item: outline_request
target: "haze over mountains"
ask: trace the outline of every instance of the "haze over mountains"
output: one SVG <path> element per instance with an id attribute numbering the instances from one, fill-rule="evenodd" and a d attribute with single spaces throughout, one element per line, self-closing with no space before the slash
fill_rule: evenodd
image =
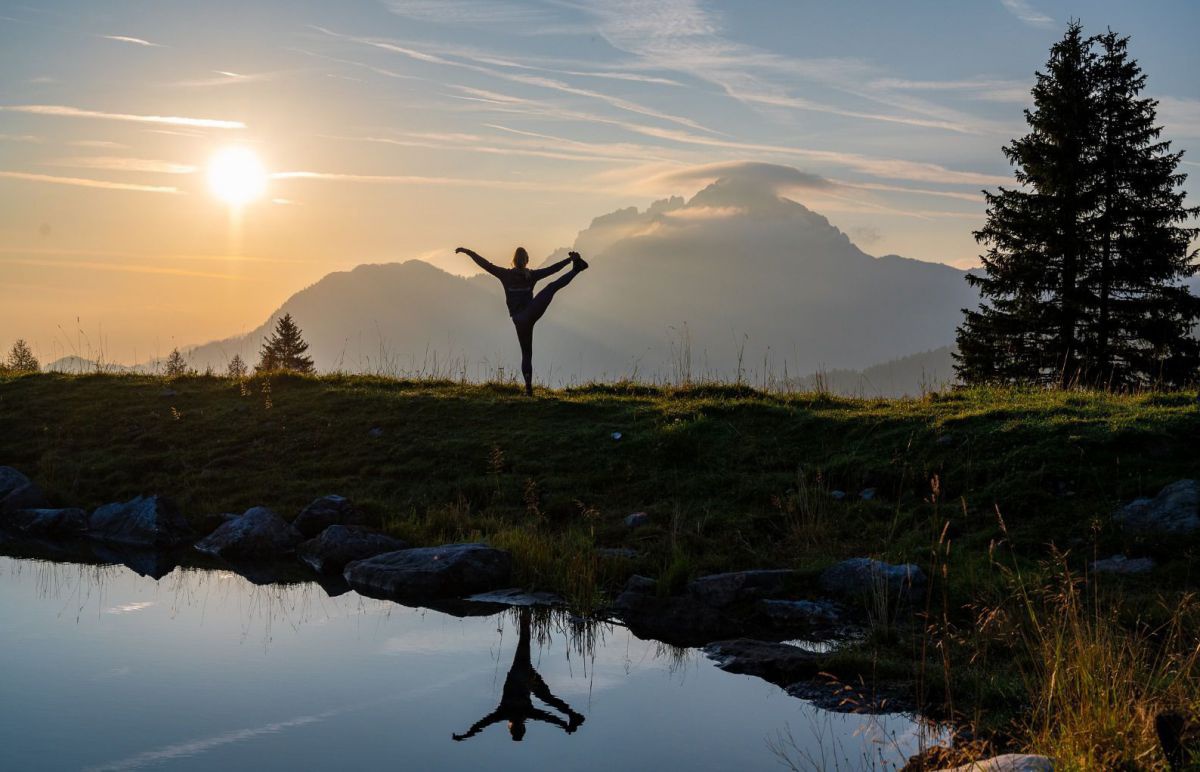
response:
<path id="1" fill-rule="evenodd" d="M 593 266 L 558 295 L 536 331 L 534 364 L 537 379 L 553 384 L 632 376 L 652 380 L 707 377 L 736 378 L 739 368 L 750 382 L 801 376 L 820 370 L 857 370 L 940 347 L 928 361 L 947 371 L 927 373 L 928 380 L 949 380 L 947 351 L 964 307 L 978 302 L 961 269 L 889 255 L 876 258 L 864 253 L 824 217 L 778 194 L 779 176 L 743 168 L 719 179 L 688 200 L 676 197 L 657 201 L 646 210 L 624 209 L 596 218 L 573 244 Z M 188 352 L 193 367 L 222 370 L 235 352 L 253 364 L 260 342 L 279 315 L 290 312 L 303 329 L 317 368 L 390 373 L 434 372 L 479 379 L 514 370 L 519 357 L 499 284 L 488 275 L 461 278 L 419 260 L 334 272 L 288 299 L 263 325 L 244 336 L 206 344 Z M 503 266 L 509 255 L 485 255 Z M 912 391 L 907 383 L 884 391 Z M 546 260 L 565 257 L 566 247 Z"/>

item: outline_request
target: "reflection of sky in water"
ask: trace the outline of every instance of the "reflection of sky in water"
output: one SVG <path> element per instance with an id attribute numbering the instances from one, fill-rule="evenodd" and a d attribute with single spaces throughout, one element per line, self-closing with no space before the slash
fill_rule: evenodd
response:
<path id="1" fill-rule="evenodd" d="M 0 744 L 5 769 L 352 769 L 385 764 L 407 769 L 780 769 L 769 745 L 790 733 L 800 769 L 839 761 L 841 769 L 861 767 L 864 754 L 903 761 L 895 746 L 914 747 L 913 724 L 901 717 L 871 718 L 826 714 L 760 680 L 721 672 L 702 656 L 639 640 L 620 627 L 599 627 L 590 648 L 568 634 L 565 622 L 552 620 L 541 644 L 535 627 L 532 662 L 553 693 L 587 718 L 570 736 L 556 726 L 532 722 L 523 742 L 513 743 L 503 725 L 490 727 L 465 743 L 450 740 L 496 707 L 518 641 L 517 625 L 512 614 L 464 619 L 347 594 L 331 599 L 317 585 L 257 586 L 229 573 L 179 569 L 157 582 L 121 568 L 0 559 L 0 683 Z"/>

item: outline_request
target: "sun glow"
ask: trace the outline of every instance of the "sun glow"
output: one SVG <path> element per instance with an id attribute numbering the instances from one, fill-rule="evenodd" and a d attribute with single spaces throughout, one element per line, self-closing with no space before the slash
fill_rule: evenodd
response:
<path id="1" fill-rule="evenodd" d="M 268 176 L 265 168 L 258 156 L 251 150 L 243 147 L 230 147 L 217 152 L 209 161 L 207 177 L 210 189 L 215 196 L 233 206 L 238 207 L 260 198 L 266 190 Z"/>

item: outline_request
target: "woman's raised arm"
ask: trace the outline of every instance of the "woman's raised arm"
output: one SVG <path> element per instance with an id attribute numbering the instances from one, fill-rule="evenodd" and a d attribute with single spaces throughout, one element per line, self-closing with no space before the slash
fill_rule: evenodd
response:
<path id="1" fill-rule="evenodd" d="M 494 276 L 501 277 L 501 269 L 490 262 L 475 252 L 465 247 L 460 247 L 455 250 L 457 254 L 466 254 L 477 264 L 483 269 Z"/>

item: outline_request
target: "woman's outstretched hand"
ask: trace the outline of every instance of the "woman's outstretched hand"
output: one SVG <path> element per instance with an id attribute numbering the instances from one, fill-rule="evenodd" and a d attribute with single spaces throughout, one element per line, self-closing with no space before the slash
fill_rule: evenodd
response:
<path id="1" fill-rule="evenodd" d="M 574 259 L 578 259 L 580 258 L 580 254 L 576 251 L 571 251 L 568 253 L 568 257 Z"/>
<path id="2" fill-rule="evenodd" d="M 456 254 L 469 254 L 471 251 L 464 247 L 458 247 L 455 251 Z"/>

